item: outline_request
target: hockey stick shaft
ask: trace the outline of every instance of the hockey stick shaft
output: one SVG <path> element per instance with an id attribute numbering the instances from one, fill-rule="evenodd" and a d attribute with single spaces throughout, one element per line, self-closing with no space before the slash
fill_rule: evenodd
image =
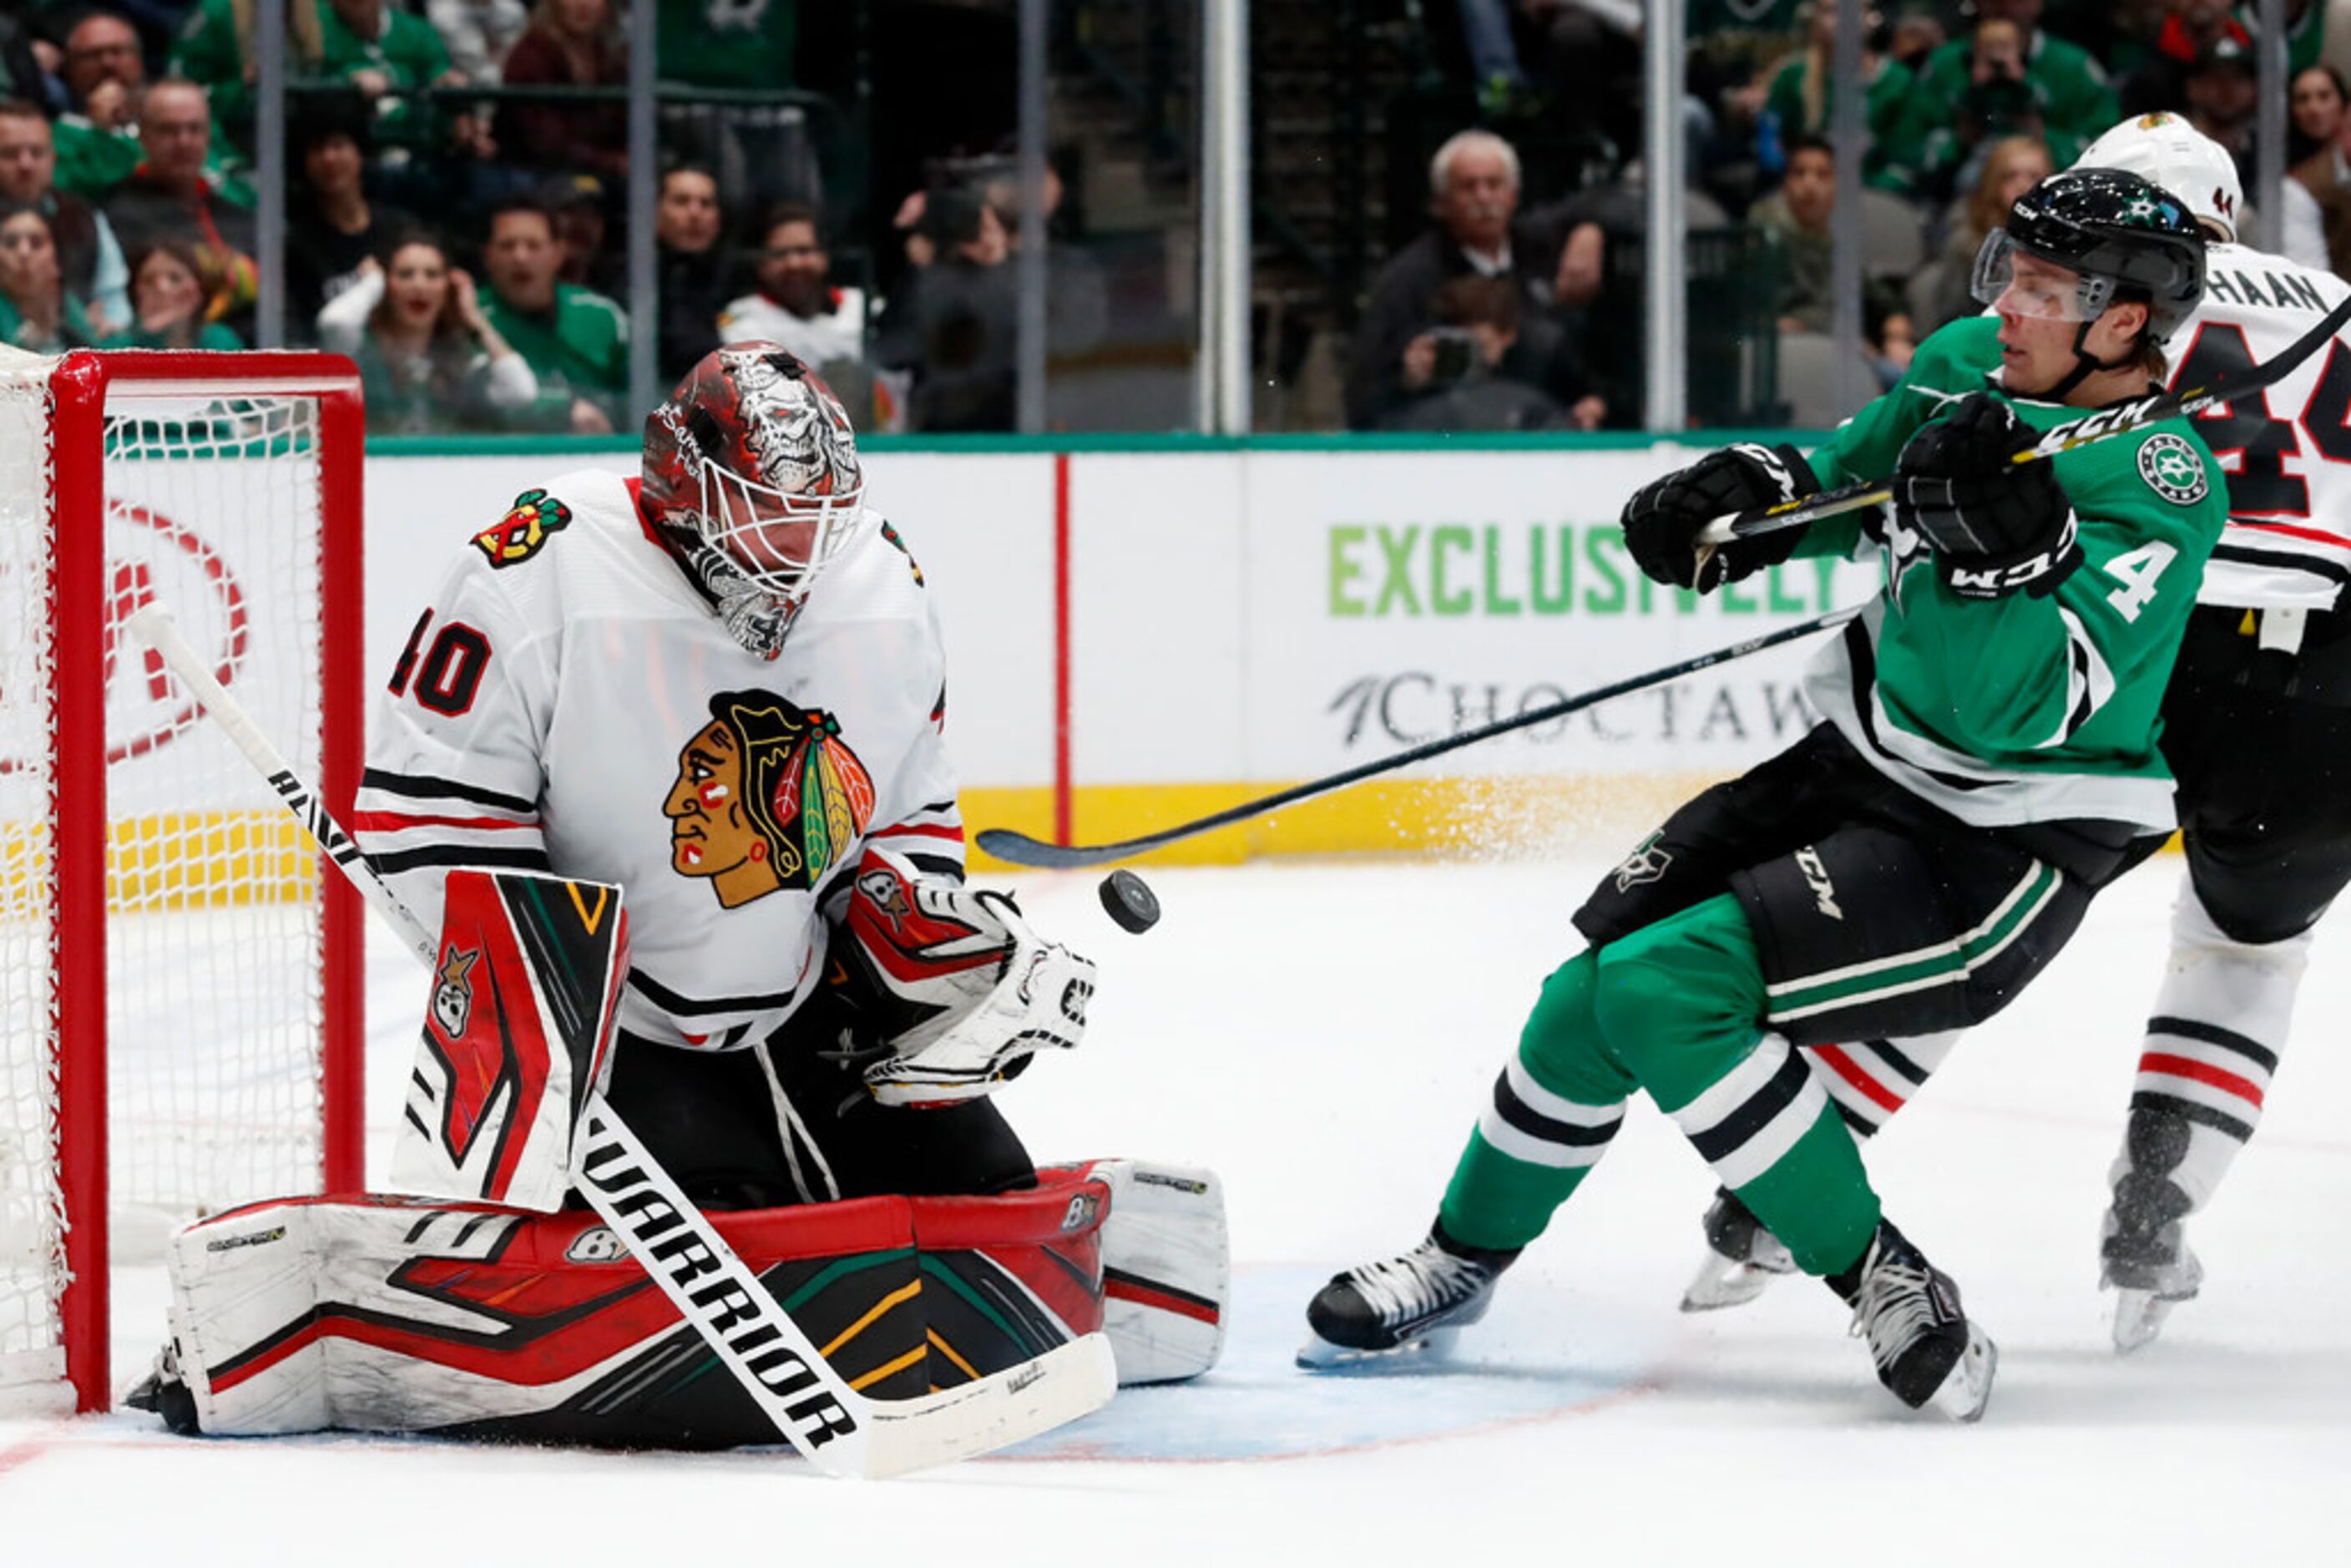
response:
<path id="1" fill-rule="evenodd" d="M 2011 455 L 2016 465 L 2044 460 L 2094 443 L 2137 433 L 2173 418 L 2188 418 L 2264 389 L 2286 376 L 2351 324 L 2351 296 L 2347 296 L 2306 333 L 2270 360 L 2232 371 L 2224 371 L 2202 385 L 2153 394 L 2115 404 L 2051 428 L 2031 445 Z M 1890 485 L 1872 480 L 1717 518 L 1699 533 L 1698 543 L 1718 546 L 1739 538 L 1800 527 L 1834 516 L 1879 505 L 1892 498 Z"/>
<path id="2" fill-rule="evenodd" d="M 977 833 L 974 842 L 983 851 L 1012 864 L 1048 869 L 1072 869 L 1094 866 L 1144 852 L 1508 733 L 1549 722 L 1616 697 L 1657 685 L 1843 624 L 1861 612 L 1857 607 L 1840 610 L 1602 687 L 1331 774 L 1148 835 L 1097 845 L 1056 845 L 1006 829 L 988 829 Z"/>
<path id="3" fill-rule="evenodd" d="M 1106 1339 L 1098 1333 L 1079 1337 L 1024 1364 L 920 1399 L 871 1401 L 850 1386 L 602 1098 L 591 1090 L 582 1124 L 580 1190 L 781 1435 L 817 1467 L 832 1474 L 887 1476 L 988 1452 L 1098 1409 L 1115 1389 L 1115 1372 Z M 366 901 L 428 966 L 437 960 L 437 942 L 331 815 L 320 792 L 301 778 L 185 641 L 159 605 L 152 603 L 131 615 L 129 624 L 165 662 Z"/>

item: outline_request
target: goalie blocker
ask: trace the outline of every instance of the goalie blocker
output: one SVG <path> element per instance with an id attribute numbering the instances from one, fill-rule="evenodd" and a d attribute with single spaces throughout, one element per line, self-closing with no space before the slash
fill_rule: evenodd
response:
<path id="1" fill-rule="evenodd" d="M 172 1244 L 172 1344 L 149 1400 L 179 1430 L 255 1435 L 334 1427 L 705 1448 L 775 1440 L 773 1425 L 731 1377 L 712 1376 L 714 1354 L 600 1218 L 562 1207 L 573 1184 L 580 1114 L 604 1078 L 628 937 L 617 888 L 538 874 L 464 870 L 451 873 L 431 998 L 393 1173 L 416 1196 L 286 1199 L 250 1206 L 188 1228 Z M 1113 1160 L 1046 1169 L 1025 1189 L 987 1197 L 883 1197 L 716 1215 L 712 1222 L 843 1377 L 868 1398 L 914 1397 L 1008 1370 L 1094 1330 L 1105 1331 L 1124 1384 L 1188 1378 L 1213 1364 L 1221 1348 L 1228 1275 L 1221 1187 L 1208 1172 Z M 992 1087 L 1033 1048 L 1076 1044 L 1092 967 L 1031 933 L 1008 901 L 928 883 L 896 858 L 869 852 L 849 911 L 851 974 L 888 974 L 863 1035 L 883 1040 L 863 1076 L 877 1099 L 920 1082 L 919 1103 L 964 1100 Z"/>

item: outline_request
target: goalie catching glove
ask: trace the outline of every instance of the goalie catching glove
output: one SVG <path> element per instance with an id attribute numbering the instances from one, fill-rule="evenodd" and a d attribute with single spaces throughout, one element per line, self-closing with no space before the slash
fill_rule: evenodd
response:
<path id="1" fill-rule="evenodd" d="M 926 1108 L 983 1096 L 1019 1072 L 1039 1049 L 1072 1049 L 1082 1038 L 1096 972 L 1092 962 L 1035 934 L 1009 896 L 925 875 L 900 854 L 870 846 L 864 851 L 835 940 L 843 998 L 856 1021 L 832 1057 L 857 1070 L 872 1096 L 885 1105 Z"/>
<path id="2" fill-rule="evenodd" d="M 1921 427 L 1899 455 L 1892 486 L 1895 522 L 1924 537 L 1934 549 L 1938 574 L 1955 595 L 1991 601 L 2022 590 L 2038 598 L 2053 591 L 2083 561 L 2074 511 L 2049 461 L 2017 464 L 2011 458 L 2039 438 L 2006 403 L 1980 392 L 1960 400 L 1945 418 Z"/>
<path id="3" fill-rule="evenodd" d="M 1703 593 L 1790 559 L 1805 529 L 1800 528 L 1774 530 L 1727 542 L 1701 556 L 1698 535 L 1715 518 L 1757 507 L 1791 502 L 1818 492 L 1822 486 L 1802 455 L 1792 444 L 1771 447 L 1741 442 L 1645 486 L 1627 503 L 1621 520 L 1627 549 L 1644 573 L 1654 580 Z"/>

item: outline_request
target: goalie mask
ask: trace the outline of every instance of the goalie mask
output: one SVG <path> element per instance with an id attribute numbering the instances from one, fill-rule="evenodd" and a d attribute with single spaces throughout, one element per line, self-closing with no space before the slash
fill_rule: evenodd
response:
<path id="1" fill-rule="evenodd" d="M 852 540 L 862 517 L 862 477 L 849 417 L 831 390 L 798 359 L 770 342 L 753 342 L 716 350 L 704 358 L 646 421 L 642 500 L 648 516 L 688 566 L 739 643 L 754 652 L 772 657 L 819 574 Z"/>

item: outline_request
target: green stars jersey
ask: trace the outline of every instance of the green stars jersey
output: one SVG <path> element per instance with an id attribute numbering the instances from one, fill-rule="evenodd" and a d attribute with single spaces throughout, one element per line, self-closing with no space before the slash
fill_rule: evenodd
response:
<path id="1" fill-rule="evenodd" d="M 2052 460 L 2075 513 L 2085 563 L 2044 598 L 2021 592 L 1992 601 L 1960 600 L 1939 579 L 1927 541 L 1895 522 L 1890 507 L 1813 525 L 1799 553 L 1880 555 L 1887 578 L 1883 594 L 1807 671 L 1806 695 L 1870 762 L 1900 785 L 1968 822 L 1990 827 L 2077 819 L 2105 819 L 2158 831 L 2173 826 L 2170 776 L 2157 748 L 2161 700 L 2205 565 L 2227 519 L 2225 479 L 2190 424 L 2175 419 L 2141 433 L 2079 448 Z M 2057 403 L 2006 397 L 1989 378 L 2000 364 L 1996 319 L 1979 316 L 1947 325 L 1921 345 L 1903 382 L 1849 419 L 1811 459 L 1823 486 L 1890 477 L 1902 447 L 1917 430 L 1970 392 L 1992 390 L 2031 427 L 2044 430 L 2085 412 Z"/>

